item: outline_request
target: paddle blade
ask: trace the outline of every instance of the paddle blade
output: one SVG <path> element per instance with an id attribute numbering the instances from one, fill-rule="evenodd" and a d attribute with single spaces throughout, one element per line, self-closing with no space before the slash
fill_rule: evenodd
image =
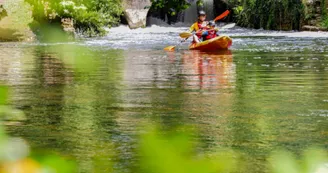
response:
<path id="1" fill-rule="evenodd" d="M 165 47 L 164 50 L 167 51 L 174 51 L 175 50 L 175 46 L 167 46 L 169 47 Z"/>
<path id="2" fill-rule="evenodd" d="M 182 32 L 184 33 L 180 33 L 179 36 L 182 38 L 188 38 L 192 36 L 193 34 L 189 32 Z"/>
<path id="3" fill-rule="evenodd" d="M 228 24 L 220 28 L 221 29 L 229 29 L 235 27 L 237 25 L 234 23 L 230 23 L 232 24 Z"/>
<path id="4" fill-rule="evenodd" d="M 225 12 L 215 18 L 214 21 L 216 21 L 220 20 L 224 18 L 230 14 L 230 12 L 231 11 L 227 10 Z"/>

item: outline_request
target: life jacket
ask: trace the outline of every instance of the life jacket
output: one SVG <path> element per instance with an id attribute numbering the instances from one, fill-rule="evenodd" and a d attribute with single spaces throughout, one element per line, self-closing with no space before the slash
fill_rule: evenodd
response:
<path id="1" fill-rule="evenodd" d="M 217 36 L 217 31 L 213 29 L 211 29 L 207 31 L 208 33 L 209 34 L 205 37 L 207 41 L 208 40 L 214 38 Z"/>
<path id="2" fill-rule="evenodd" d="M 202 33 L 197 31 L 201 31 L 207 28 L 207 22 L 204 21 L 203 23 L 199 23 L 197 20 L 197 22 L 193 24 L 193 27 L 196 32 L 199 32 L 195 34 L 199 37 L 197 38 L 201 38 L 202 37 Z"/>
<path id="3" fill-rule="evenodd" d="M 206 28 L 207 28 L 207 22 L 204 21 L 203 23 L 199 23 L 199 21 L 198 21 L 194 23 L 191 28 L 193 28 L 190 30 L 193 30 L 197 32 L 198 30 L 202 30 Z"/>

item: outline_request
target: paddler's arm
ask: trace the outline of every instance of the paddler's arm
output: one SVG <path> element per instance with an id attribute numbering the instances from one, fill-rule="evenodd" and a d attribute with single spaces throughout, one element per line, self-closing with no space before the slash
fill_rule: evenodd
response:
<path id="1" fill-rule="evenodd" d="M 196 31 L 196 27 L 194 26 L 197 24 L 194 24 L 190 27 L 189 32 L 193 33 L 192 32 Z"/>
<path id="2" fill-rule="evenodd" d="M 195 24 L 194 23 L 189 29 L 190 34 L 191 33 L 197 30 L 196 29 Z M 182 42 L 186 42 L 184 41 L 188 40 L 189 36 L 188 38 L 185 38 L 180 41 Z"/>

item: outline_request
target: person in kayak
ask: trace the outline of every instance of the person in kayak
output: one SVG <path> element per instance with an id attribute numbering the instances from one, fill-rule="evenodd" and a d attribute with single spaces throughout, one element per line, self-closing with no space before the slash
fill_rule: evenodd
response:
<path id="1" fill-rule="evenodd" d="M 208 28 L 202 32 L 202 36 L 203 40 L 204 41 L 215 38 L 215 37 L 219 36 L 219 32 L 218 34 L 219 29 L 217 28 L 216 27 L 215 23 L 214 21 L 210 21 L 208 24 Z"/>
<path id="2" fill-rule="evenodd" d="M 196 32 L 195 36 L 194 34 L 193 37 L 193 43 L 199 43 L 202 38 L 202 31 L 207 28 L 208 22 L 206 22 L 206 15 L 205 11 L 199 11 L 198 16 L 198 21 L 193 24 L 190 28 L 189 31 L 192 32 Z M 184 41 L 187 40 L 186 38 Z"/>

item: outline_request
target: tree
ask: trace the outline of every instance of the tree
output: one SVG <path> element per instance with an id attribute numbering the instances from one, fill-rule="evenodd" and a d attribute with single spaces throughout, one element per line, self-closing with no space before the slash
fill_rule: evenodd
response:
<path id="1" fill-rule="evenodd" d="M 152 8 L 155 9 L 162 9 L 167 13 L 173 16 L 174 15 L 175 15 L 179 12 L 186 9 L 190 6 L 190 2 L 189 2 L 185 0 L 151 0 L 152 2 Z"/>

